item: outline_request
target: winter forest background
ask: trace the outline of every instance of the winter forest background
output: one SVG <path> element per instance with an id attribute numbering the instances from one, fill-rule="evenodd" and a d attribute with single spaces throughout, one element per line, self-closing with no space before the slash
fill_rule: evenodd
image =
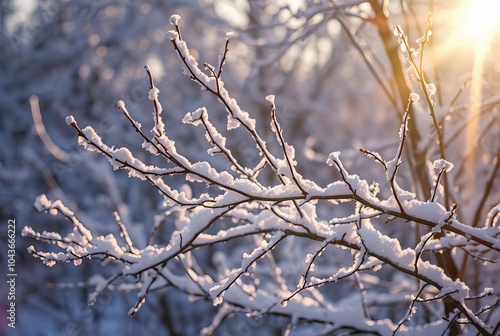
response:
<path id="1" fill-rule="evenodd" d="M 197 0 L 132 1 L 0 0 L 0 216 L 3 224 L 16 219 L 16 329 L 7 327 L 7 282 L 1 281 L 0 334 L 15 335 L 340 335 L 498 335 L 500 331 L 500 221 L 500 48 L 494 14 L 500 10 L 495 1 L 339 0 L 335 1 Z M 8 233 L 1 229 L 2 280 L 7 271 Z"/>

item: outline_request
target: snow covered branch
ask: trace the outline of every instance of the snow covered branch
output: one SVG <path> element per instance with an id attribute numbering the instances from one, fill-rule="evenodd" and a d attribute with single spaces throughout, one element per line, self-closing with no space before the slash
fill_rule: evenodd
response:
<path id="1" fill-rule="evenodd" d="M 440 203 L 441 180 L 454 166 L 443 157 L 433 163 L 437 173 L 431 198 L 423 200 L 398 184 L 399 170 L 403 165 L 410 118 L 408 111 L 416 100 L 415 94 L 410 95 L 399 134 L 399 146 L 391 159 L 387 160 L 376 151 L 365 149 L 360 150 L 381 165 L 386 174 L 374 184 L 348 171 L 339 152 L 331 152 L 326 163 L 340 173 L 340 178 L 323 187 L 301 175 L 293 146 L 288 143 L 280 123 L 274 96 L 261 97 L 270 103 L 269 125 L 276 142 L 272 145 L 263 137 L 250 113 L 243 110 L 226 87 L 222 76 L 229 49 L 229 35 L 217 67 L 205 63 L 202 70 L 181 35 L 179 16 L 175 14 L 170 20 L 175 29 L 167 34 L 188 76 L 218 100 L 227 113 L 227 130 L 218 129 L 211 120 L 211 111 L 201 107 L 184 115 L 183 124 L 201 127 L 208 145 L 207 153 L 224 164 L 215 165 L 207 161 L 195 162 L 179 149 L 163 121 L 159 90 L 155 85 L 151 69 L 146 66 L 149 85 L 148 97 L 153 103 L 153 127 L 150 133 L 145 132 L 123 102 L 119 100 L 118 107 L 132 129 L 142 137 L 144 153 L 134 155 L 128 148 L 108 146 L 91 126 L 81 127 L 71 115 L 65 121 L 76 131 L 79 144 L 88 150 L 102 154 L 114 168 L 127 171 L 129 176 L 149 182 L 165 199 L 163 218 L 173 218 L 170 237 L 155 237 L 159 244 L 138 245 L 116 212 L 115 219 L 121 239 L 111 232 L 104 236 L 92 231 L 62 201 L 50 201 L 44 194 L 34 203 L 38 210 L 65 217 L 74 227 L 66 236 L 53 232 L 37 232 L 29 226 L 23 230 L 23 235 L 57 245 L 61 252 L 42 252 L 30 246 L 29 252 L 50 267 L 57 262 L 74 262 L 75 266 L 91 258 L 113 264 L 108 276 L 88 280 L 95 288 L 88 301 L 92 305 L 105 290 L 128 291 L 132 286 L 139 291 L 137 302 L 129 311 L 130 316 L 137 314 L 153 290 L 171 286 L 195 298 L 210 300 L 221 308 L 213 323 L 203 331 L 210 335 L 227 315 L 237 311 L 252 317 L 271 314 L 289 317 L 294 325 L 305 322 L 368 334 L 383 335 L 402 333 L 440 334 L 448 328 L 448 319 L 465 324 L 484 335 L 493 335 L 493 329 L 483 318 L 486 306 L 474 314 L 472 304 L 485 296 L 472 292 L 467 280 L 453 277 L 435 261 L 434 255 L 448 251 L 495 259 L 500 251 L 500 229 L 498 225 L 498 205 L 490 211 L 483 227 L 459 221 L 456 205 L 447 206 Z M 236 155 L 230 137 L 239 127 L 243 128 L 261 159 L 255 167 L 249 167 Z M 408 323 L 423 302 L 435 304 L 450 303 L 456 310 L 454 317 L 434 315 L 417 325 Z M 393 320 L 377 316 L 375 297 L 379 296 L 409 307 L 407 312 Z M 416 244 L 402 242 L 385 229 L 384 222 L 408 231 L 420 226 L 423 233 Z M 383 270 L 390 269 L 407 282 L 402 292 L 379 289 Z M 359 283 L 360 291 L 335 300 L 325 295 L 325 288 L 350 281 Z M 324 263 L 323 255 L 334 250 L 342 251 L 345 258 Z M 164 166 L 148 165 L 142 158 L 149 154 L 163 159 Z M 197 261 L 203 253 L 212 254 L 212 266 Z M 426 90 L 432 91 L 417 67 L 418 78 Z M 485 295 L 499 297 L 491 289 L 483 288 Z M 198 185 L 209 187 L 205 193 L 196 193 Z M 215 167 L 225 166 L 231 169 L 218 171 Z M 186 182 L 180 189 L 177 181 Z M 381 193 L 379 185 L 387 186 Z M 419 65 L 410 59 L 414 68 Z M 322 211 L 326 202 L 328 211 Z"/>

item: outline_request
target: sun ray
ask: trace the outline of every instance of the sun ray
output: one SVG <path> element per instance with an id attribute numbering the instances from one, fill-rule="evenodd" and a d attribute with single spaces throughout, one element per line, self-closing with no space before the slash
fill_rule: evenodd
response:
<path id="1" fill-rule="evenodd" d="M 466 185 L 464 186 L 467 191 L 469 200 L 473 200 L 476 176 L 476 161 L 478 139 L 480 135 L 480 128 L 481 118 L 476 116 L 481 113 L 485 82 L 489 77 L 485 75 L 491 72 L 487 65 L 492 53 L 492 42 L 500 36 L 500 21 L 497 16 L 500 11 L 500 0 L 462 0 L 460 6 L 435 8 L 435 16 L 437 20 L 436 29 L 436 41 L 433 45 L 433 63 L 444 72 L 457 71 L 461 73 L 471 72 L 471 79 L 469 89 L 468 103 L 470 107 L 467 115 L 469 122 L 464 135 L 464 164 Z M 450 93 L 454 92 L 454 88 L 444 87 L 440 89 Z M 441 29 L 447 29 L 448 34 L 439 34 Z M 450 60 L 460 60 L 457 62 L 450 62 Z M 440 18 L 445 18 L 441 22 Z"/>
<path id="2" fill-rule="evenodd" d="M 470 91 L 470 105 L 469 116 L 470 120 L 466 132 L 466 147 L 467 183 L 466 187 L 470 198 L 472 199 L 476 176 L 475 156 L 477 155 L 476 150 L 478 139 L 480 118 L 474 117 L 481 112 L 483 97 L 483 85 L 485 70 L 485 61 L 490 48 L 491 39 L 500 28 L 500 22 L 496 16 L 500 11 L 500 1 L 496 0 L 476 0 L 471 2 L 467 19 L 462 29 L 464 34 L 473 38 L 475 43 L 475 50 Z"/>
<path id="3" fill-rule="evenodd" d="M 490 38 L 494 31 L 500 29 L 500 22 L 498 19 L 498 14 L 500 11 L 500 1 L 496 0 L 474 0 L 470 2 L 467 20 L 466 21 L 462 28 L 463 33 L 472 37 L 478 40 L 487 40 Z"/>

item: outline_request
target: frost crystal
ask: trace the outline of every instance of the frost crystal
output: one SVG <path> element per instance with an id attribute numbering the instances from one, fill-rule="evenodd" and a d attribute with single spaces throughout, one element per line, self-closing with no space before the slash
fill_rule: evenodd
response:
<path id="1" fill-rule="evenodd" d="M 444 169 L 444 171 L 448 173 L 449 172 L 453 169 L 454 166 L 453 163 L 447 161 L 442 159 L 438 159 L 433 162 L 434 169 L 435 169 L 438 171 L 440 171 Z"/>
<path id="2" fill-rule="evenodd" d="M 216 306 L 220 305 L 223 301 L 223 299 L 222 295 L 220 295 L 213 300 L 213 305 Z"/>
<path id="3" fill-rule="evenodd" d="M 426 88 L 429 95 L 429 96 L 433 96 L 436 92 L 436 90 L 437 90 L 435 85 L 431 83 L 427 84 L 426 83 Z"/>
<path id="4" fill-rule="evenodd" d="M 399 36 L 400 34 L 401 27 L 398 25 L 394 25 L 393 34 L 395 36 Z"/>
<path id="5" fill-rule="evenodd" d="M 50 202 L 45 194 L 41 194 L 43 195 L 38 196 L 34 204 L 35 208 L 40 212 L 45 210 L 50 207 L 51 202 Z"/>
<path id="6" fill-rule="evenodd" d="M 416 102 L 419 101 L 420 97 L 417 93 L 412 93 L 414 92 L 410 93 L 410 98 L 412 102 Z"/>
<path id="7" fill-rule="evenodd" d="M 170 23 L 175 26 L 179 25 L 178 24 L 178 22 L 181 18 L 181 16 L 177 14 L 173 14 L 175 15 L 170 16 Z"/>
<path id="8" fill-rule="evenodd" d="M 329 166 L 332 166 L 336 163 L 335 162 L 339 160 L 340 151 L 336 151 L 331 153 L 330 153 L 326 162 Z"/>
<path id="9" fill-rule="evenodd" d="M 168 32 L 167 30 L 166 36 L 168 39 L 173 40 L 177 39 L 179 35 L 178 34 L 177 32 L 173 30 L 169 30 Z"/>
<path id="10" fill-rule="evenodd" d="M 67 125 L 71 125 L 71 124 L 75 123 L 75 120 L 73 116 L 71 114 L 69 117 L 68 115 L 65 119 Z"/>
<path id="11" fill-rule="evenodd" d="M 153 87 L 153 88 L 149 90 L 148 95 L 148 99 L 152 101 L 156 100 L 158 99 L 159 89 L 155 87 Z"/>

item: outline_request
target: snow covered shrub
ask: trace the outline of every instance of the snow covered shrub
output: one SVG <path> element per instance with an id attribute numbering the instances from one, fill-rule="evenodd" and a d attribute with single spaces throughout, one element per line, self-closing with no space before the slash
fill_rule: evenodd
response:
<path id="1" fill-rule="evenodd" d="M 447 157 L 443 132 L 444 119 L 434 109 L 435 86 L 426 82 L 421 63 L 430 28 L 419 42 L 419 50 L 413 50 L 399 27 L 394 31 L 407 54 L 413 77 L 420 84 L 435 134 L 439 155 L 434 160 L 414 137 L 419 131 L 414 119 L 420 95 L 412 91 L 405 94 L 406 108 L 402 111 L 398 145 L 390 158 L 369 149 L 359 149 L 380 168 L 379 182 L 372 182 L 348 171 L 339 151 L 330 153 L 326 162 L 340 178 L 326 185 L 319 185 L 301 174 L 295 148 L 285 139 L 273 95 L 267 95 L 270 128 L 274 136 L 273 143 L 259 132 L 256 122 L 231 95 L 222 78 L 223 68 L 233 35 L 228 33 L 225 48 L 216 66 L 205 63 L 201 68 L 181 34 L 178 14 L 169 19 L 175 28 L 167 34 L 185 69 L 185 74 L 201 86 L 204 94 L 215 96 L 227 113 L 227 130 L 217 129 L 211 121 L 213 111 L 201 107 L 185 115 L 183 123 L 193 126 L 193 132 L 204 132 L 210 154 L 228 170 L 218 170 L 209 161 L 193 162 L 179 150 L 168 131 L 173 126 L 164 122 L 158 91 L 149 67 L 145 67 L 149 82 L 148 98 L 152 101 L 154 125 L 148 134 L 122 100 L 116 107 L 142 139 L 144 152 L 164 158 L 165 166 L 151 165 L 127 148 L 107 145 L 92 127 L 81 127 L 72 115 L 66 118 L 67 124 L 76 130 L 79 144 L 106 157 L 115 170 L 126 170 L 130 177 L 148 181 L 163 196 L 165 209 L 158 217 L 148 243 L 140 246 L 115 212 L 120 237 L 111 233 L 103 236 L 89 230 L 85 222 L 59 200 L 51 201 L 44 195 L 37 197 L 35 208 L 64 217 L 74 226 L 70 233 L 40 232 L 25 226 L 23 234 L 58 246 L 62 252 L 46 252 L 30 247 L 29 252 L 50 267 L 58 262 L 73 262 L 76 266 L 90 258 L 112 264 L 105 276 L 97 274 L 87 280 L 95 289 L 88 301 L 92 306 L 104 291 L 138 291 L 137 303 L 128 311 L 131 316 L 136 315 L 152 291 L 171 286 L 195 299 L 211 300 L 219 309 L 211 325 L 202 330 L 202 334 L 212 334 L 228 316 L 241 313 L 253 319 L 268 315 L 284 316 L 290 320 L 285 333 L 324 334 L 351 333 L 377 335 L 436 335 L 462 332 L 472 334 L 492 335 L 498 331 L 500 296 L 496 293 L 500 288 L 494 280 L 491 285 L 472 283 L 463 267 L 457 270 L 456 262 L 462 259 L 467 266 L 467 254 L 485 263 L 477 269 L 491 272 L 491 263 L 500 251 L 499 204 L 495 205 L 481 222 L 467 223 L 460 221 L 460 206 L 450 178 L 455 165 Z M 423 160 L 424 165 L 412 165 L 428 184 L 429 198 L 402 186 L 400 171 L 407 161 Z M 254 166 L 235 154 L 231 134 L 244 130 L 259 160 Z M 157 237 L 158 227 L 175 217 L 175 228 L 169 228 L 170 237 Z M 403 244 L 393 233 L 393 227 L 417 238 Z M 494 181 L 499 164 L 497 155 L 496 165 L 489 180 Z M 198 261 L 206 255 L 211 255 L 212 264 Z M 186 183 L 176 188 L 180 178 Z M 206 191 L 200 191 L 199 185 L 207 186 Z"/>

